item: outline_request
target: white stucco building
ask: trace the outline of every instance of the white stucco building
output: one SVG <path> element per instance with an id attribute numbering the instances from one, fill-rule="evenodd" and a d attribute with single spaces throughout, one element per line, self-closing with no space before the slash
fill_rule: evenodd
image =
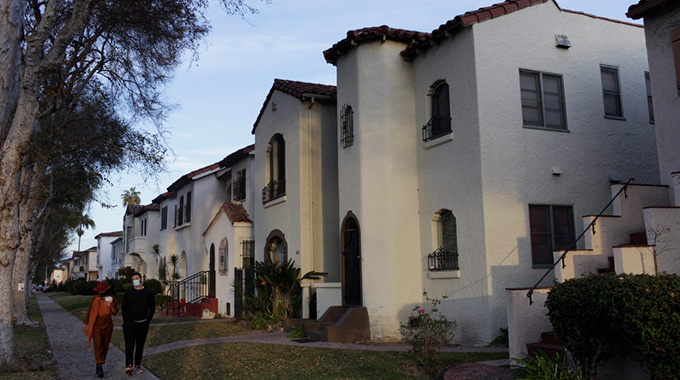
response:
<path id="1" fill-rule="evenodd" d="M 113 247 L 111 243 L 115 240 L 121 238 L 123 235 L 123 231 L 115 231 L 113 232 L 107 232 L 98 234 L 95 238 L 97 241 L 97 256 L 98 280 L 102 281 L 108 278 L 116 278 L 117 272 L 113 271 L 114 256 Z"/>
<path id="2" fill-rule="evenodd" d="M 157 270 L 160 258 L 154 251 L 153 246 L 158 243 L 160 217 L 158 204 L 153 203 L 148 205 L 128 205 L 126 211 L 124 218 L 123 239 L 123 267 L 129 267 L 140 273 L 144 279 L 157 277 Z"/>
<path id="3" fill-rule="evenodd" d="M 555 1 L 506 2 L 457 16 L 429 34 L 382 27 L 355 30 L 324 53 L 327 61 L 337 67 L 337 103 L 353 107 L 353 144 L 345 147 L 338 141 L 339 220 L 342 234 L 349 216 L 360 229 L 360 269 L 362 304 L 368 308 L 373 339 L 399 338 L 399 322 L 405 320 L 414 305 L 423 303 L 423 290 L 433 297 L 449 296 L 438 309 L 458 324 L 456 342 L 479 344 L 490 342 L 506 324 L 505 288 L 532 286 L 552 263 L 552 251 L 562 247 L 583 229 L 579 216 L 598 212 L 610 200 L 610 182 L 635 177 L 637 184 L 658 182 L 654 126 L 650 124 L 645 78 L 647 67 L 642 27 L 561 9 Z M 349 283 L 344 271 L 343 288 Z"/>

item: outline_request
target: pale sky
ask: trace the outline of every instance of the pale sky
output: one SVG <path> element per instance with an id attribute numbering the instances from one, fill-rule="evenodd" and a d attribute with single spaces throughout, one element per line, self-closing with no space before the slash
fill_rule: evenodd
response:
<path id="1" fill-rule="evenodd" d="M 336 85 L 335 67 L 325 62 L 322 52 L 344 38 L 348 30 L 384 25 L 402 29 L 430 32 L 457 15 L 496 3 L 501 0 L 393 0 L 389 1 L 369 0 L 319 0 L 313 1 L 291 0 L 272 0 L 271 4 L 250 1 L 261 11 L 245 20 L 227 14 L 215 3 L 208 16 L 214 29 L 199 49 L 199 60 L 190 65 L 188 61 L 177 70 L 174 81 L 166 88 L 165 95 L 168 101 L 179 106 L 170 116 L 163 127 L 170 132 L 166 139 L 169 149 L 167 173 L 160 173 L 157 179 L 144 179 L 134 173 L 126 173 L 113 177 L 114 186 L 108 186 L 101 191 L 99 196 L 102 201 L 119 206 L 106 210 L 94 203 L 88 213 L 97 225 L 93 230 L 87 230 L 82 238 L 81 250 L 97 245 L 94 236 L 100 233 L 122 230 L 124 210 L 120 196 L 124 190 L 134 186 L 141 192 L 142 204 L 148 204 L 183 174 L 216 162 L 238 149 L 253 143 L 252 127 L 275 78 Z M 640 24 L 640 20 L 629 20 L 625 15 L 629 6 L 638 0 L 557 0 L 558 5 L 562 8 Z M 78 249 L 76 235 L 68 252 Z"/>

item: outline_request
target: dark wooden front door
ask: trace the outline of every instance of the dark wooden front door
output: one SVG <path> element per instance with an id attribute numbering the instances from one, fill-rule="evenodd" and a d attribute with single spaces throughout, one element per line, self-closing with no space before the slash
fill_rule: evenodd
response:
<path id="1" fill-rule="evenodd" d="M 362 306 L 361 272 L 361 252 L 360 235 L 357 220 L 353 217 L 347 217 L 343 225 L 343 304 L 349 306 Z"/>

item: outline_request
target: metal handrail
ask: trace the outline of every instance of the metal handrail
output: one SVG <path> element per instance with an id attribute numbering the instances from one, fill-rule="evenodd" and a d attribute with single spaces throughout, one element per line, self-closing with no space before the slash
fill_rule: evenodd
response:
<path id="1" fill-rule="evenodd" d="M 170 302 L 175 306 L 171 308 L 168 308 L 167 313 L 180 310 L 186 304 L 196 303 L 209 296 L 210 271 L 200 271 L 180 281 L 172 281 L 168 283 L 171 298 Z M 187 284 L 189 284 L 191 298 L 187 302 L 186 298 L 187 288 Z M 185 301 L 183 305 L 181 302 L 182 296 L 183 293 Z M 177 316 L 179 317 L 181 313 L 177 312 Z"/>
<path id="2" fill-rule="evenodd" d="M 602 210 L 573 242 L 567 250 L 563 252 L 559 259 L 552 264 L 552 265 L 530 290 L 527 295 L 529 299 L 529 304 L 532 305 L 533 301 L 532 296 L 534 291 L 538 286 L 547 276 L 551 271 L 553 271 L 558 262 L 562 261 L 562 268 L 567 267 L 564 260 L 567 254 L 568 253 L 575 248 L 576 244 L 585 234 L 589 229 L 593 228 L 593 234 L 595 234 L 595 230 L 594 227 L 596 223 L 600 216 L 602 216 L 607 209 L 618 197 L 624 191 L 624 195 L 627 199 L 628 196 L 626 191 L 629 184 L 635 180 L 632 176 L 624 185 L 612 198 L 609 202 Z"/>

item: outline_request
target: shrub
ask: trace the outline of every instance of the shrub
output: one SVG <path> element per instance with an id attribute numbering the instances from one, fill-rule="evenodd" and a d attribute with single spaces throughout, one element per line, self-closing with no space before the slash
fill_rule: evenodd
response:
<path id="1" fill-rule="evenodd" d="M 153 294 L 162 294 L 163 292 L 163 286 L 160 281 L 159 281 L 155 279 L 148 279 L 143 282 L 143 287 L 148 287 L 151 291 L 152 289 Z"/>
<path id="2" fill-rule="evenodd" d="M 554 359 L 550 358 L 545 352 L 541 350 L 536 357 L 532 357 L 524 360 L 516 359 L 516 361 L 524 366 L 521 370 L 522 374 L 518 380 L 582 380 L 584 378 L 580 370 L 572 372 L 566 361 L 566 356 L 562 356 L 557 353 Z"/>
<path id="3" fill-rule="evenodd" d="M 171 300 L 171 296 L 167 295 L 157 294 L 154 296 L 155 300 L 156 308 L 162 311 L 163 310 L 167 309 L 168 305 L 168 304 Z"/>
<path id="4" fill-rule="evenodd" d="M 430 303 L 429 310 L 419 305 L 415 305 L 406 323 L 400 325 L 400 330 L 406 341 L 412 344 L 411 352 L 414 354 L 416 360 L 427 368 L 432 376 L 436 373 L 441 363 L 441 349 L 453 339 L 454 335 L 455 322 L 449 320 L 439 312 L 437 307 L 442 301 L 436 298 L 430 298 L 425 291 L 423 294 L 427 302 Z"/>
<path id="5" fill-rule="evenodd" d="M 598 365 L 609 359 L 617 347 L 629 347 L 639 353 L 650 371 L 653 379 L 675 379 L 680 370 L 680 275 L 609 275 L 593 275 L 582 278 L 569 280 L 555 286 L 549 294 L 546 303 L 548 315 L 558 337 L 563 340 L 589 379 L 595 379 Z"/>

